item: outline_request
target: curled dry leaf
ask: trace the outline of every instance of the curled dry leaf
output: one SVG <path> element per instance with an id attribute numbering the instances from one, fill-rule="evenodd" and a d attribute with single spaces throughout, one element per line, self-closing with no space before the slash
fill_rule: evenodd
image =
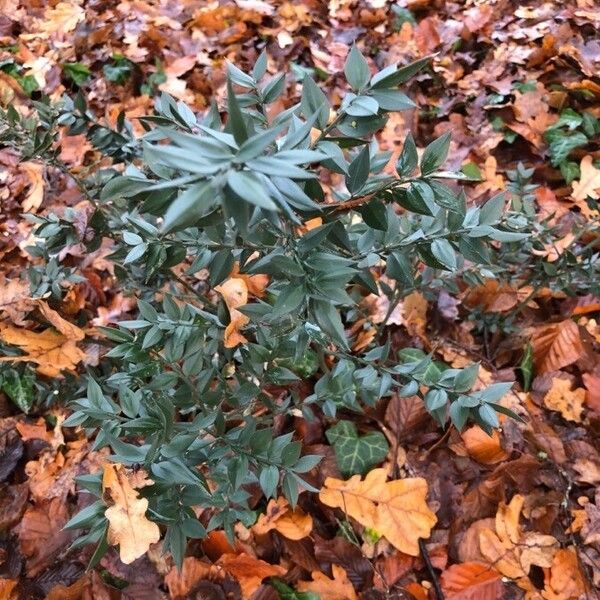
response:
<path id="1" fill-rule="evenodd" d="M 363 482 L 358 474 L 346 481 L 328 477 L 319 495 L 320 501 L 325 505 L 338 508 L 365 527 L 372 529 L 385 537 L 396 549 L 413 556 L 419 555 L 418 539 L 429 537 L 432 528 L 437 521 L 435 514 L 430 510 L 426 502 L 428 488 L 426 480 L 422 478 L 409 478 L 387 482 L 387 471 L 383 468 L 370 471 Z"/>
<path id="2" fill-rule="evenodd" d="M 276 500 L 270 500 L 267 507 L 265 514 L 259 516 L 257 523 L 253 526 L 252 531 L 257 534 L 262 535 L 274 529 L 287 538 L 293 540 L 299 540 L 308 536 L 312 530 L 313 522 L 311 516 L 305 513 L 299 508 L 292 510 L 285 498 L 280 497 Z"/>
<path id="3" fill-rule="evenodd" d="M 509 504 L 500 503 L 495 520 L 495 532 L 488 528 L 483 528 L 479 533 L 479 539 L 480 551 L 490 565 L 507 577 L 514 579 L 527 577 L 531 566 L 550 567 L 555 553 L 558 548 L 558 542 L 553 536 L 532 532 L 523 532 L 518 524 L 525 498 L 521 495 L 515 495 Z"/>
<path id="4" fill-rule="evenodd" d="M 553 378 L 551 387 L 544 397 L 543 402 L 548 409 L 559 412 L 567 420 L 577 422 L 581 422 L 583 407 L 586 397 L 586 392 L 583 388 L 571 389 L 572 385 L 568 379 Z"/>
<path id="5" fill-rule="evenodd" d="M 305 592 L 312 592 L 318 595 L 321 600 L 359 600 L 352 584 L 348 578 L 346 571 L 340 566 L 332 564 L 333 580 L 317 570 L 310 573 L 313 581 L 309 582 L 300 581 L 297 586 L 298 591 Z"/>
<path id="6" fill-rule="evenodd" d="M 103 490 L 113 503 L 104 513 L 109 523 L 107 539 L 110 545 L 119 545 L 119 554 L 123 563 L 129 564 L 144 554 L 152 544 L 158 542 L 161 534 L 158 525 L 148 520 L 146 516 L 148 505 L 148 500 L 140 497 L 132 485 L 127 473 L 122 465 L 116 464 L 107 464 L 104 468 L 102 484 Z"/>
<path id="7" fill-rule="evenodd" d="M 29 161 L 21 164 L 19 169 L 25 172 L 30 181 L 30 186 L 26 197 L 22 203 L 22 208 L 24 212 L 33 212 L 35 213 L 42 203 L 44 198 L 44 187 L 45 185 L 43 176 L 44 170 L 44 164 Z"/>

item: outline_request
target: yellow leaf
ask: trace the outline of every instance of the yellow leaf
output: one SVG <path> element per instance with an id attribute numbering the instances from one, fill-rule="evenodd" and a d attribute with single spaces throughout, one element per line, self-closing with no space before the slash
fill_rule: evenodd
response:
<path id="1" fill-rule="evenodd" d="M 576 200 L 580 200 L 585 201 L 588 196 L 597 200 L 600 198 L 598 191 L 600 188 L 600 169 L 597 169 L 592 163 L 592 155 L 587 155 L 581 160 L 580 167 L 580 181 L 573 181 L 573 190 L 572 197 Z"/>
<path id="2" fill-rule="evenodd" d="M 38 372 L 49 377 L 59 377 L 62 370 L 74 371 L 77 364 L 85 358 L 85 354 L 77 347 L 75 340 L 69 339 L 62 334 L 50 329 L 38 333 L 9 325 L 0 323 L 0 340 L 8 344 L 19 346 L 27 354 L 19 356 L 0 357 L 0 362 L 21 362 L 28 361 L 36 363 Z"/>
<path id="3" fill-rule="evenodd" d="M 313 524 L 312 517 L 298 508 L 291 510 L 290 506 L 285 498 L 281 497 L 276 500 L 270 500 L 265 515 L 260 515 L 256 523 L 252 529 L 255 534 L 262 535 L 274 529 L 287 538 L 293 540 L 299 540 L 308 536 L 312 529 Z"/>
<path id="4" fill-rule="evenodd" d="M 551 387 L 544 397 L 544 404 L 548 409 L 559 412 L 567 420 L 577 422 L 581 422 L 581 418 L 583 409 L 583 405 L 586 399 L 586 390 L 579 388 L 572 390 L 570 381 L 559 378 L 553 378 Z"/>
<path id="5" fill-rule="evenodd" d="M 160 531 L 158 525 L 148 520 L 146 516 L 146 511 L 148 507 L 148 500 L 140 497 L 132 485 L 122 465 L 116 464 L 106 464 L 104 470 L 102 483 L 104 492 L 108 494 L 114 504 L 105 511 L 105 515 L 109 523 L 107 538 L 110 545 L 119 545 L 119 554 L 123 563 L 129 564 L 146 553 L 151 544 L 158 542 L 160 538 Z"/>
<path id="6" fill-rule="evenodd" d="M 340 565 L 332 564 L 333 579 L 331 579 L 319 571 L 313 571 L 311 574 L 313 581 L 309 582 L 300 581 L 297 585 L 298 592 L 312 592 L 317 594 L 321 600 L 359 600 L 352 584 L 348 578 L 346 571 Z"/>
<path id="7" fill-rule="evenodd" d="M 396 549 L 413 556 L 419 555 L 418 538 L 428 538 L 432 528 L 437 521 L 435 514 L 430 510 L 426 502 L 427 484 L 424 478 L 410 478 L 388 482 L 386 469 L 373 469 L 362 482 L 359 474 L 346 481 L 331 478 L 327 478 L 319 496 L 322 503 L 328 506 L 340 508 L 349 516 L 364 526 L 374 530 L 385 537 Z"/>

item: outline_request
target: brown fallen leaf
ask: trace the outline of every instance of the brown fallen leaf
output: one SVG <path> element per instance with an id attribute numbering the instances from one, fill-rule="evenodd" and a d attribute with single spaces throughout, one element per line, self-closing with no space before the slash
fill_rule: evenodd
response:
<path id="1" fill-rule="evenodd" d="M 328 477 L 325 481 L 323 489 L 319 492 L 319 499 L 325 505 L 339 508 L 362 525 L 376 531 L 383 536 L 397 549 L 412 556 L 417 556 L 419 552 L 418 539 L 429 537 L 432 528 L 437 521 L 435 514 L 430 510 L 426 502 L 427 490 L 427 482 L 421 478 L 409 478 L 387 482 L 387 473 L 384 468 L 371 470 L 362 482 L 360 475 L 356 475 L 345 481 Z"/>
<path id="2" fill-rule="evenodd" d="M 474 426 L 465 430 L 461 435 L 464 444 L 469 455 L 475 460 L 483 464 L 494 464 L 502 461 L 506 459 L 508 455 L 501 445 L 500 435 L 495 429 L 491 436 L 486 433 L 478 426 Z"/>
<path id="3" fill-rule="evenodd" d="M 341 566 L 332 564 L 333 580 L 317 570 L 310 573 L 313 581 L 309 582 L 301 581 L 296 585 L 299 592 L 311 592 L 317 594 L 321 600 L 358 600 L 358 597 L 351 582 L 348 578 L 346 572 Z"/>
<path id="4" fill-rule="evenodd" d="M 39 333 L 5 324 L 0 323 L 0 339 L 7 344 L 18 346 L 27 354 L 20 356 L 0 357 L 0 362 L 33 362 L 38 365 L 37 369 L 40 374 L 50 377 L 61 377 L 62 370 L 74 371 L 76 367 L 85 357 L 85 353 L 77 347 L 76 340 L 69 339 L 61 333 L 48 329 Z"/>
<path id="5" fill-rule="evenodd" d="M 535 372 L 540 374 L 552 371 L 556 371 L 575 362 L 581 358 L 585 352 L 578 325 L 570 319 L 534 329 L 531 341 L 533 347 Z"/>
<path id="6" fill-rule="evenodd" d="M 18 600 L 19 595 L 16 589 L 15 589 L 18 584 L 18 580 L 14 579 L 10 579 L 0 578 L 0 600 Z"/>
<path id="7" fill-rule="evenodd" d="M 598 190 L 600 190 L 600 170 L 593 165 L 593 160 L 591 155 L 587 155 L 581 159 L 580 168 L 580 177 L 579 181 L 573 181 L 573 191 L 572 196 L 575 200 L 584 201 L 589 197 L 597 200 L 600 198 Z"/>
<path id="8" fill-rule="evenodd" d="M 60 551 L 66 548 L 71 538 L 71 534 L 63 529 L 68 519 L 68 510 L 65 502 L 58 498 L 54 498 L 49 501 L 39 503 L 27 509 L 18 527 L 18 535 L 21 547 L 21 551 L 26 558 L 26 570 L 29 577 L 33 577 L 49 566 Z"/>
<path id="9" fill-rule="evenodd" d="M 546 535 L 535 532 L 523 532 L 518 524 L 525 498 L 521 495 L 516 494 L 511 500 L 509 504 L 500 503 L 495 520 L 495 532 L 488 528 L 483 528 L 479 533 L 479 539 L 480 551 L 490 565 L 507 577 L 514 579 L 526 578 L 532 565 L 549 568 L 560 543 L 552 536 Z"/>
<path id="10" fill-rule="evenodd" d="M 50 307 L 44 300 L 36 300 L 35 303 L 39 310 L 47 321 L 51 324 L 62 334 L 70 340 L 80 341 L 84 339 L 85 333 L 82 329 L 60 316 L 58 312 Z"/>
<path id="11" fill-rule="evenodd" d="M 43 176 L 44 170 L 44 164 L 29 161 L 21 163 L 19 169 L 25 172 L 30 182 L 30 187 L 26 197 L 22 203 L 22 208 L 24 212 L 36 212 L 43 202 L 44 196 L 44 190 L 45 184 Z"/>
<path id="12" fill-rule="evenodd" d="M 204 562 L 194 557 L 185 557 L 181 571 L 174 565 L 165 577 L 165 583 L 169 591 L 169 595 L 172 600 L 182 600 L 185 598 L 189 598 L 191 593 L 201 581 L 218 586 L 225 592 L 221 595 L 225 598 L 225 593 L 231 593 L 231 598 L 239 598 L 239 586 L 227 572 L 222 567 Z M 235 591 L 238 595 L 233 595 Z"/>
<path id="13" fill-rule="evenodd" d="M 452 565 L 441 574 L 441 584 L 447 600 L 495 600 L 503 596 L 504 588 L 500 573 L 488 565 L 477 562 L 467 562 L 459 564 Z"/>
<path id="14" fill-rule="evenodd" d="M 546 600 L 554 600 L 577 599 L 581 597 L 586 591 L 586 584 L 581 571 L 576 549 L 572 545 L 571 547 L 557 550 L 549 570 L 546 574 L 545 581 L 545 587 L 542 593 L 542 597 Z"/>
<path id="15" fill-rule="evenodd" d="M 259 535 L 263 535 L 274 529 L 287 538 L 293 540 L 299 540 L 308 536 L 312 530 L 313 524 L 312 517 L 297 507 L 293 511 L 285 498 L 280 497 L 276 500 L 270 500 L 265 513 L 260 515 L 256 523 L 252 528 L 253 532 Z"/>
<path id="16" fill-rule="evenodd" d="M 249 600 L 260 586 L 264 578 L 285 575 L 286 569 L 278 565 L 273 565 L 244 553 L 239 554 L 223 554 L 216 564 L 220 566 L 239 582 L 241 587 L 244 600 Z"/>
<path id="17" fill-rule="evenodd" d="M 110 545 L 119 545 L 119 554 L 123 563 L 129 564 L 144 554 L 152 544 L 157 542 L 160 538 L 160 531 L 158 525 L 148 520 L 146 516 L 148 505 L 148 500 L 140 497 L 132 485 L 124 467 L 119 464 L 107 464 L 104 468 L 102 484 L 104 493 L 107 493 L 114 504 L 105 511 L 105 515 L 109 523 L 107 538 Z"/>
<path id="18" fill-rule="evenodd" d="M 30 296 L 30 286 L 28 282 L 20 279 L 11 279 L 7 280 L 4 276 L 0 276 L 0 316 L 8 318 L 14 325 L 25 325 L 25 315 L 34 309 L 34 303 Z"/>
<path id="19" fill-rule="evenodd" d="M 586 392 L 583 388 L 579 388 L 572 390 L 572 385 L 569 380 L 560 378 L 553 378 L 551 387 L 544 397 L 543 402 L 547 409 L 559 412 L 567 420 L 577 422 L 581 422 L 583 407 L 586 397 Z"/>

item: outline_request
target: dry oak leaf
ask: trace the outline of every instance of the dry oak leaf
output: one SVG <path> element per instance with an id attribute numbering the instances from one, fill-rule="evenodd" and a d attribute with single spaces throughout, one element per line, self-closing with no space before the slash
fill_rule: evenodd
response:
<path id="1" fill-rule="evenodd" d="M 313 524 L 312 517 L 297 507 L 293 511 L 285 498 L 280 497 L 276 500 L 270 500 L 267 507 L 265 514 L 261 514 L 252 529 L 255 534 L 262 535 L 274 529 L 287 538 L 293 540 L 299 540 L 308 536 L 312 530 Z"/>
<path id="2" fill-rule="evenodd" d="M 104 493 L 109 496 L 114 504 L 105 511 L 105 515 L 109 523 L 107 539 L 109 544 L 114 545 L 119 544 L 119 553 L 122 563 L 129 564 L 146 553 L 151 544 L 158 542 L 160 538 L 160 531 L 158 525 L 148 520 L 146 516 L 148 505 L 148 499 L 140 498 L 138 493 L 133 487 L 123 466 L 119 464 L 107 464 L 104 468 L 102 484 Z"/>
<path id="3" fill-rule="evenodd" d="M 572 385 L 569 380 L 558 378 L 553 378 L 551 387 L 544 397 L 543 401 L 546 408 L 555 411 L 560 412 L 564 419 L 580 423 L 586 396 L 586 392 L 583 388 L 571 389 Z"/>
<path id="4" fill-rule="evenodd" d="M 297 585 L 297 590 L 301 592 L 312 592 L 318 595 L 321 600 L 359 600 L 352 584 L 348 578 L 346 571 L 340 565 L 332 564 L 333 580 L 322 573 L 318 571 L 311 572 L 312 582 L 299 581 Z"/>
<path id="5" fill-rule="evenodd" d="M 230 322 L 226 327 L 224 334 L 224 344 L 225 348 L 233 348 L 240 344 L 247 343 L 248 341 L 246 337 L 239 332 L 244 326 L 248 324 L 250 319 L 246 315 L 235 309 L 230 309 Z"/>
<path id="6" fill-rule="evenodd" d="M 546 600 L 564 600 L 579 599 L 586 591 L 585 581 L 579 568 L 579 563 L 576 551 L 574 547 L 563 549 L 559 549 L 554 556 L 551 567 L 545 578 L 545 588 L 542 592 L 542 597 Z"/>
<path id="7" fill-rule="evenodd" d="M 532 564 L 542 567 L 550 567 L 555 553 L 558 548 L 558 542 L 553 536 L 545 535 L 534 532 L 523 532 L 519 526 L 519 519 L 525 498 L 521 495 L 514 495 L 509 504 L 500 503 L 495 520 L 495 531 L 485 527 L 479 534 L 479 543 L 481 553 L 490 564 L 502 574 L 512 579 L 527 577 Z"/>
<path id="8" fill-rule="evenodd" d="M 428 488 L 426 480 L 422 478 L 408 478 L 388 482 L 386 469 L 382 468 L 370 471 L 362 482 L 360 475 L 356 475 L 345 481 L 329 477 L 325 481 L 323 489 L 319 493 L 320 501 L 327 506 L 340 508 L 344 513 L 364 526 L 374 530 L 381 534 L 397 549 L 412 556 L 419 555 L 419 538 L 428 538 L 432 528 L 437 521 L 435 514 L 430 510 L 426 502 Z"/>
<path id="9" fill-rule="evenodd" d="M 459 564 L 454 564 L 444 571 L 441 576 L 441 584 L 447 600 L 495 600 L 503 596 L 504 587 L 500 573 L 488 565 L 478 562 L 467 562 Z"/>
<path id="10" fill-rule="evenodd" d="M 528 297 L 531 292 L 527 287 L 519 289 L 514 288 L 508 285 L 501 285 L 496 279 L 487 279 L 484 284 L 467 290 L 463 298 L 463 303 L 469 307 L 480 307 L 486 312 L 505 312 L 510 310 L 523 300 Z"/>
<path id="11" fill-rule="evenodd" d="M 600 198 L 598 190 L 600 190 L 600 169 L 596 168 L 592 163 L 592 155 L 587 155 L 581 160 L 580 167 L 581 175 L 579 181 L 573 181 L 573 190 L 572 195 L 573 199 L 583 201 L 588 197 L 598 200 Z"/>
<path id="12" fill-rule="evenodd" d="M 535 372 L 541 374 L 558 370 L 575 362 L 583 356 L 585 351 L 581 338 L 579 327 L 574 321 L 569 319 L 534 329 L 531 341 L 533 348 Z"/>
<path id="13" fill-rule="evenodd" d="M 215 291 L 219 292 L 223 298 L 229 310 L 236 309 L 248 303 L 248 287 L 246 281 L 243 279 L 235 277 L 227 280 L 222 284 L 214 287 Z"/>
<path id="14" fill-rule="evenodd" d="M 464 444 L 469 455 L 478 462 L 484 464 L 494 464 L 502 461 L 506 459 L 508 455 L 501 445 L 500 435 L 495 429 L 491 437 L 476 425 L 465 430 L 461 435 Z"/>
<path id="15" fill-rule="evenodd" d="M 77 347 L 76 340 L 72 340 L 52 329 L 48 329 L 39 333 L 5 324 L 0 323 L 0 340 L 8 344 L 18 346 L 27 354 L 20 356 L 0 357 L 0 362 L 23 362 L 27 361 L 36 363 L 38 372 L 49 377 L 60 377 L 62 370 L 74 371 L 76 367 L 85 357 L 85 353 Z"/>
<path id="16" fill-rule="evenodd" d="M 273 565 L 245 553 L 239 554 L 225 554 L 220 557 L 217 564 L 238 581 L 241 587 L 244 600 L 249 600 L 260 586 L 263 580 L 268 577 L 281 576 L 286 573 L 286 569 L 278 565 Z"/>
<path id="17" fill-rule="evenodd" d="M 174 565 L 165 577 L 165 583 L 169 591 L 169 595 L 172 600 L 182 600 L 189 597 L 190 592 L 194 589 L 199 582 L 205 580 L 217 584 L 221 584 L 225 587 L 229 584 L 237 589 L 237 584 L 231 579 L 228 581 L 229 576 L 223 568 L 217 565 L 212 565 L 193 557 L 185 557 L 181 571 Z"/>

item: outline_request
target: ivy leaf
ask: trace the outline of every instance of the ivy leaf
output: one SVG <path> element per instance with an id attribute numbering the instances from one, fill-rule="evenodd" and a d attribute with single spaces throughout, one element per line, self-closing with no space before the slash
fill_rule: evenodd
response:
<path id="1" fill-rule="evenodd" d="M 358 474 L 364 475 L 374 466 L 384 460 L 389 450 L 389 446 L 384 435 L 380 432 L 372 432 L 359 437 L 357 433 L 355 424 L 351 421 L 343 420 L 326 432 L 327 439 L 333 445 L 338 466 L 342 475 L 347 476 Z"/>

